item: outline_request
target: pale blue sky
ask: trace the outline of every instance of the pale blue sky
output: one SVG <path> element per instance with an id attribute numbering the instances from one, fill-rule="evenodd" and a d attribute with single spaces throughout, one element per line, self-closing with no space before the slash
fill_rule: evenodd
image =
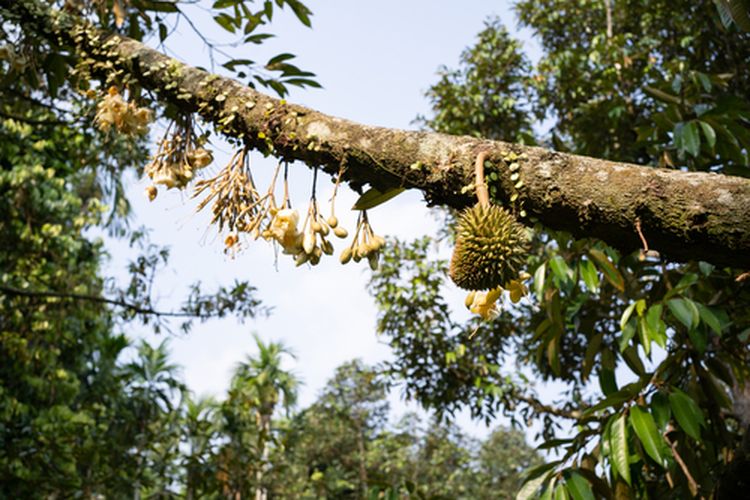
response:
<path id="1" fill-rule="evenodd" d="M 336 242 L 336 254 L 314 268 L 295 268 L 290 259 L 281 256 L 276 269 L 272 247 L 261 241 L 251 243 L 233 259 L 224 254 L 222 241 L 213 228 L 207 229 L 207 214 L 194 214 L 195 204 L 186 193 L 161 193 L 155 202 L 149 204 L 143 195 L 147 181 L 131 179 L 128 184 L 137 222 L 153 228 L 153 241 L 172 247 L 171 269 L 162 276 L 157 293 L 164 309 L 180 297 L 192 281 L 201 280 L 208 286 L 245 278 L 259 288 L 260 297 L 275 310 L 271 317 L 240 325 L 233 319 L 197 325 L 189 336 L 171 339 L 172 359 L 184 367 L 184 377 L 192 391 L 223 397 L 233 365 L 254 352 L 251 332 L 255 331 L 266 341 L 282 341 L 298 355 L 288 366 L 303 380 L 300 405 L 311 404 L 335 367 L 358 356 L 371 364 L 387 358 L 390 350 L 379 342 L 374 331 L 376 311 L 365 289 L 367 278 L 366 263 L 341 266 L 337 257 L 343 247 L 342 239 Z M 297 64 L 316 73 L 323 90 L 294 90 L 288 99 L 331 114 L 368 124 L 410 129 L 417 114 L 429 114 L 429 105 L 423 93 L 435 80 L 440 65 L 457 66 L 460 52 L 473 42 L 488 16 L 497 15 L 515 32 L 515 19 L 508 1 L 357 1 L 331 0 L 307 2 L 313 13 L 313 30 L 300 25 L 289 11 L 275 17 L 271 30 L 279 36 L 261 47 L 243 48 L 237 55 L 261 61 L 281 51 L 298 54 Z M 437 228 L 418 193 L 406 193 L 369 214 L 376 233 L 410 239 Z M 191 64 L 209 67 L 207 53 L 183 23 L 168 45 L 173 54 Z M 304 210 L 311 180 L 310 170 L 295 164 L 291 176 L 293 203 Z M 351 233 L 356 215 L 347 211 L 356 197 L 345 190 L 339 198 L 337 213 Z M 254 160 L 256 178 L 268 179 L 274 163 L 257 155 Z M 214 171 L 222 166 L 230 150 L 225 143 L 215 143 Z M 125 253 L 120 243 L 110 243 L 113 268 L 122 265 Z M 456 314 L 463 315 L 463 293 L 453 288 L 447 293 L 455 304 Z M 193 10 L 199 25 L 218 35 L 205 11 Z M 462 425 L 473 434 L 484 434 L 483 426 L 461 418 Z M 330 197 L 330 183 L 320 181 L 319 200 Z M 528 53 L 537 57 L 538 49 L 522 34 Z M 147 339 L 159 341 L 152 334 L 142 333 Z M 394 404 L 400 411 L 407 407 L 399 402 Z"/>

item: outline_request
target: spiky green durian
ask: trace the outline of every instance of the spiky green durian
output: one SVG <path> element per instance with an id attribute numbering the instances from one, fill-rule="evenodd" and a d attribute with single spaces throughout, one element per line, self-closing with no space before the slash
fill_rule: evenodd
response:
<path id="1" fill-rule="evenodd" d="M 456 242 L 451 261 L 449 275 L 458 287 L 470 290 L 488 290 L 501 286 L 518 277 L 522 266 L 528 254 L 528 236 L 526 230 L 511 213 L 501 207 L 492 205 L 484 206 L 478 203 L 472 207 L 465 209 L 459 218 L 456 236 Z"/>

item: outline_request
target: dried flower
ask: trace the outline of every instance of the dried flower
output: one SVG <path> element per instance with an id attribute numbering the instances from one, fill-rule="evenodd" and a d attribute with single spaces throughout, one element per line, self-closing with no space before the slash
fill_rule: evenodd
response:
<path id="1" fill-rule="evenodd" d="M 170 188 L 183 188 L 194 178 L 195 172 L 211 163 L 213 159 L 211 152 L 200 145 L 204 141 L 198 138 L 194 131 L 191 117 L 188 116 L 170 124 L 151 162 L 146 166 L 145 171 L 155 184 L 160 184 Z"/>
<path id="2" fill-rule="evenodd" d="M 466 304 L 471 312 L 479 315 L 486 320 L 491 320 L 495 318 L 499 315 L 499 310 L 497 306 L 497 301 L 501 296 L 503 289 L 499 287 L 488 291 L 470 291 L 466 299 Z"/>
<path id="3" fill-rule="evenodd" d="M 150 185 L 145 189 L 145 193 L 149 200 L 149 201 L 153 201 L 157 196 L 158 194 L 158 190 L 155 185 Z"/>
<path id="4" fill-rule="evenodd" d="M 101 131 L 107 132 L 113 128 L 121 133 L 129 135 L 143 134 L 148 131 L 148 126 L 152 117 L 152 113 L 150 109 L 137 107 L 133 102 L 125 102 L 117 88 L 113 86 L 109 88 L 107 94 L 97 105 L 97 109 L 95 120 Z"/>

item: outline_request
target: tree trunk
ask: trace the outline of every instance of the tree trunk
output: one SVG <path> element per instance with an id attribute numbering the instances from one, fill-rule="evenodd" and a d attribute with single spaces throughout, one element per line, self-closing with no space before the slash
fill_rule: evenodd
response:
<path id="1" fill-rule="evenodd" d="M 256 485 L 255 500 L 267 500 L 267 490 L 263 487 L 262 482 L 264 477 L 264 473 L 267 466 L 269 453 L 268 440 L 271 430 L 271 414 L 261 414 L 261 431 L 258 438 L 261 455 L 260 465 L 257 469 L 256 474 Z"/>
<path id="2" fill-rule="evenodd" d="M 579 237 L 596 237 L 627 253 L 642 246 L 641 235 L 651 248 L 676 261 L 699 260 L 741 268 L 750 268 L 750 179 L 707 173 L 692 173 L 606 161 L 515 144 L 425 132 L 407 131 L 362 125 L 272 98 L 230 79 L 213 75 L 176 61 L 132 39 L 99 31 L 75 16 L 50 10 L 41 0 L 0 0 L 0 5 L 18 17 L 19 25 L 74 47 L 80 56 L 96 61 L 92 70 L 102 76 L 117 69 L 187 112 L 196 112 L 230 136 L 242 138 L 247 145 L 288 160 L 299 160 L 333 174 L 346 165 L 345 179 L 358 186 L 368 182 L 381 190 L 400 186 L 422 190 L 428 203 L 460 208 L 475 203 L 463 188 L 472 182 L 473 162 L 479 151 L 489 151 L 489 160 L 500 168 L 495 186 L 497 202 L 506 202 L 515 194 L 528 216 L 522 221 L 531 226 L 536 220 L 548 228 L 569 231 Z M 520 185 L 511 178 L 509 154 L 518 155 Z"/>
<path id="3" fill-rule="evenodd" d="M 363 500 L 367 498 L 368 490 L 368 480 L 366 464 L 366 452 L 364 431 L 362 421 L 358 420 L 356 425 L 357 441 L 359 465 L 359 475 L 360 495 Z"/>

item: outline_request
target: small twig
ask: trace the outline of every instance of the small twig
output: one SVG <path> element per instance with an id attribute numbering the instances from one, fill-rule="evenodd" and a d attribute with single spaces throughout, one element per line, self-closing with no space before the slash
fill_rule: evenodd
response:
<path id="1" fill-rule="evenodd" d="M 284 194 L 283 200 L 281 206 L 287 205 L 285 206 L 291 210 L 291 203 L 289 194 L 288 177 L 288 170 L 289 166 L 288 162 L 285 162 L 284 167 L 284 175 L 283 179 L 284 185 Z"/>
<path id="2" fill-rule="evenodd" d="M 635 223 L 636 230 L 641 240 L 643 248 L 641 253 L 647 253 L 649 250 L 648 243 L 642 232 L 641 226 L 641 222 L 639 218 L 636 218 Z"/>
<path id="3" fill-rule="evenodd" d="M 478 326 L 474 328 L 474 329 L 468 337 L 469 340 L 472 340 L 475 335 L 477 334 L 480 327 L 481 326 Z"/>
<path id="4" fill-rule="evenodd" d="M 575 420 L 579 420 L 582 416 L 582 412 L 578 410 L 569 411 L 547 405 L 535 398 L 517 393 L 514 397 L 528 404 L 538 412 L 543 413 L 547 413 L 559 417 Z"/>
<path id="5" fill-rule="evenodd" d="M 317 166 L 313 167 L 313 178 L 311 192 L 311 199 L 314 203 L 316 200 L 316 189 L 318 170 Z"/>
<path id="6" fill-rule="evenodd" d="M 648 243 L 642 231 L 641 222 L 639 218 L 636 218 L 635 223 L 635 227 L 638 235 L 641 241 L 643 247 L 640 252 L 639 259 L 643 260 L 647 257 L 659 257 L 659 252 L 649 249 Z"/>
<path id="7" fill-rule="evenodd" d="M 487 207 L 489 206 L 489 193 L 484 174 L 484 162 L 489 153 L 486 149 L 477 154 L 475 165 L 475 184 L 476 194 L 478 201 L 482 206 Z"/>
<path id="8" fill-rule="evenodd" d="M 663 435 L 663 436 L 669 445 L 671 449 L 673 456 L 680 466 L 683 473 L 686 477 L 688 481 L 689 487 L 692 495 L 697 497 L 699 486 L 691 474 L 681 456 L 677 450 L 677 441 L 672 442 L 668 437 L 668 432 L 672 429 L 668 429 Z"/>
<path id="9" fill-rule="evenodd" d="M 132 311 L 137 314 L 152 315 L 162 317 L 202 317 L 198 314 L 186 312 L 162 311 L 158 311 L 150 308 L 146 308 L 120 300 L 110 299 L 99 296 L 71 293 L 56 292 L 48 290 L 40 291 L 24 290 L 3 285 L 0 285 L 0 291 L 6 294 L 34 298 L 42 298 L 46 297 L 73 300 L 83 300 L 98 303 L 102 303 L 117 306 Z"/>

